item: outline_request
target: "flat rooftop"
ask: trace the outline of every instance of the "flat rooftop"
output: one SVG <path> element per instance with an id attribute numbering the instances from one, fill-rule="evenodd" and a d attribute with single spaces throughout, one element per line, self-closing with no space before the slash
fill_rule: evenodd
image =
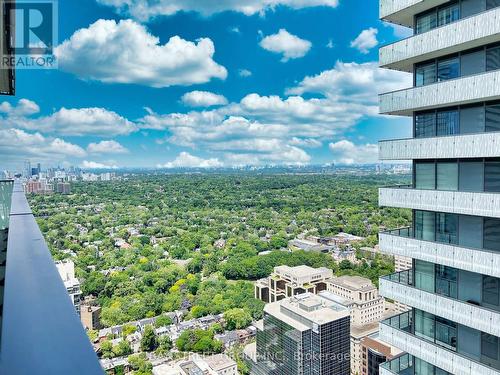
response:
<path id="1" fill-rule="evenodd" d="M 216 371 L 223 370 L 229 367 L 236 366 L 236 362 L 227 355 L 225 354 L 218 354 L 207 357 L 205 357 L 205 361 L 209 366 L 212 369 Z"/>
<path id="2" fill-rule="evenodd" d="M 286 273 L 292 274 L 297 277 L 309 277 L 315 274 L 324 273 L 332 273 L 332 270 L 325 267 L 315 268 L 305 265 L 301 265 L 293 267 L 288 266 L 284 265 L 285 266 L 279 266 L 275 267 L 275 272 Z"/>
<path id="3" fill-rule="evenodd" d="M 347 289 L 354 291 L 368 291 L 372 290 L 376 288 L 370 280 L 366 278 L 359 276 L 351 276 L 345 275 L 347 276 L 342 276 L 331 279 L 331 284 L 341 286 Z"/>
<path id="4" fill-rule="evenodd" d="M 322 325 L 346 317 L 350 316 L 349 310 L 343 306 L 335 302 L 314 294 L 309 293 L 305 293 L 292 297 L 286 298 L 280 301 L 265 305 L 264 311 L 269 314 L 300 331 L 305 331 L 311 329 L 314 324 Z"/>

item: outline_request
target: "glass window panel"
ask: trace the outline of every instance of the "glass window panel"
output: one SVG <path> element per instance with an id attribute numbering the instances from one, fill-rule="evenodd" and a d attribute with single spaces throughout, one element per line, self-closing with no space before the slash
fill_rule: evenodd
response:
<path id="1" fill-rule="evenodd" d="M 447 6 L 449 7 L 439 9 L 438 14 L 438 26 L 440 26 L 448 24 L 457 20 L 460 18 L 460 8 L 458 4 L 454 4 L 450 6 Z"/>
<path id="2" fill-rule="evenodd" d="M 440 265 L 436 265 L 436 293 L 450 297 L 457 298 L 457 282 L 458 270 L 454 268 L 446 266 Z"/>
<path id="3" fill-rule="evenodd" d="M 496 360 L 498 359 L 498 337 L 488 334 L 483 332 L 482 334 L 481 341 L 482 341 L 481 346 L 481 354 L 489 358 Z"/>
<path id="4" fill-rule="evenodd" d="M 417 138 L 428 137 L 432 137 L 436 135 L 436 115 L 435 111 L 430 113 L 421 113 L 415 115 L 415 137 Z"/>
<path id="5" fill-rule="evenodd" d="M 485 131 L 485 108 L 481 104 L 481 106 L 462 108 L 460 110 L 460 134 L 481 133 Z"/>
<path id="6" fill-rule="evenodd" d="M 436 64 L 433 62 L 427 64 L 416 67 L 415 72 L 415 82 L 416 86 L 421 86 L 431 84 L 436 82 Z"/>
<path id="7" fill-rule="evenodd" d="M 486 115 L 485 126 L 485 131 L 488 132 L 496 131 L 500 131 L 500 105 L 488 105 L 487 107 L 486 105 L 486 110 L 485 117 Z"/>
<path id="8" fill-rule="evenodd" d="M 458 346 L 457 351 L 475 359 L 480 361 L 481 353 L 481 332 L 475 329 L 461 325 L 458 325 L 458 335 L 460 338 L 458 341 Z"/>
<path id="9" fill-rule="evenodd" d="M 484 164 L 481 162 L 471 162 L 465 161 L 459 163 L 459 191 L 480 192 L 484 191 Z"/>
<path id="10" fill-rule="evenodd" d="M 417 162 L 415 165 L 415 188 L 420 189 L 435 189 L 435 164 L 433 163 Z"/>
<path id="11" fill-rule="evenodd" d="M 459 130 L 459 115 L 458 110 L 453 110 L 451 111 L 441 111 L 437 113 L 437 135 L 440 136 L 458 134 Z"/>
<path id="12" fill-rule="evenodd" d="M 454 191 L 458 190 L 458 162 L 450 163 L 439 162 L 437 165 L 437 189 L 439 190 Z"/>
<path id="13" fill-rule="evenodd" d="M 459 244 L 464 247 L 479 248 L 477 249 L 483 248 L 483 218 L 477 216 L 459 215 Z"/>
<path id="14" fill-rule="evenodd" d="M 464 54 L 461 55 L 460 60 L 460 66 L 461 76 L 466 76 L 480 73 L 485 71 L 486 67 L 486 55 L 483 49 L 475 52 Z"/>
<path id="15" fill-rule="evenodd" d="M 453 57 L 455 58 L 451 58 L 444 60 L 438 61 L 437 74 L 437 80 L 438 82 L 447 80 L 459 77 L 459 66 L 460 66 L 458 57 Z"/>
<path id="16" fill-rule="evenodd" d="M 416 210 L 415 213 L 415 234 L 416 238 L 424 240 L 434 241 L 435 237 L 435 215 L 433 212 L 421 211 Z"/>
<path id="17" fill-rule="evenodd" d="M 490 192 L 500 192 L 500 162 L 494 161 L 486 161 L 485 164 L 485 191 Z"/>
<path id="18" fill-rule="evenodd" d="M 457 233 L 458 223 L 458 215 L 453 214 L 441 213 L 436 213 L 436 241 L 445 243 L 456 244 L 458 239 Z"/>
<path id="19" fill-rule="evenodd" d="M 500 46 L 496 47 L 494 47 L 486 49 L 486 71 L 488 71 L 495 70 L 500 68 Z"/>
<path id="20" fill-rule="evenodd" d="M 458 299 L 463 301 L 477 305 L 481 305 L 481 293 L 479 292 L 482 288 L 482 284 L 483 280 L 481 274 L 476 273 L 463 270 L 458 270 Z"/>
<path id="21" fill-rule="evenodd" d="M 500 251 L 500 219 L 488 218 L 484 218 L 484 232 L 483 245 L 485 249 Z"/>
<path id="22" fill-rule="evenodd" d="M 433 293 L 435 292 L 435 272 L 434 265 L 435 264 L 419 260 L 415 260 L 415 269 L 414 273 L 415 279 L 415 287 L 422 290 Z"/>
<path id="23" fill-rule="evenodd" d="M 437 27 L 437 13 L 434 11 L 431 12 L 423 15 L 418 15 L 416 18 L 416 33 L 419 34 L 428 31 Z"/>
<path id="24" fill-rule="evenodd" d="M 434 316 L 428 313 L 421 310 L 415 309 L 415 335 L 422 337 L 426 337 L 434 341 L 435 334 L 434 336 Z"/>
<path id="25" fill-rule="evenodd" d="M 483 286 L 482 284 L 483 293 L 482 302 L 487 305 L 498 306 L 500 305 L 500 299 L 499 295 L 500 287 L 500 282 L 499 284 L 500 279 L 494 277 L 488 276 L 483 276 Z"/>
<path id="26" fill-rule="evenodd" d="M 491 9 L 500 6 L 500 0 L 486 0 L 486 8 L 489 9 Z"/>
<path id="27" fill-rule="evenodd" d="M 414 359 L 414 375 L 434 375 L 434 366 L 431 364 L 420 359 L 416 357 Z M 405 372 L 400 372 L 403 373 Z"/>
<path id="28" fill-rule="evenodd" d="M 481 12 L 485 10 L 486 10 L 486 0 L 462 0 L 461 3 L 461 17 L 464 18 Z"/>
<path id="29" fill-rule="evenodd" d="M 440 317 L 436 316 L 435 321 L 436 341 L 442 345 L 451 349 L 456 349 L 457 343 L 457 325 L 456 323 Z"/>

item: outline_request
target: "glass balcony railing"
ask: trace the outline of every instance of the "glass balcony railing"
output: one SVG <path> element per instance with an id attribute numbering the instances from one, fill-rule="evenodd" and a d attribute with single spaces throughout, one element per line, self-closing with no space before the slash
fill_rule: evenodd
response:
<path id="1" fill-rule="evenodd" d="M 416 316 L 416 322 L 413 321 L 413 314 L 420 310 L 411 310 L 381 321 L 382 325 L 391 327 L 396 330 L 401 331 L 403 336 L 407 337 L 408 347 L 417 347 L 416 340 L 422 340 L 435 346 L 436 352 L 443 351 L 440 355 L 454 355 L 459 357 L 460 361 L 470 361 L 477 364 L 479 373 L 487 373 L 481 371 L 500 370 L 499 366 L 497 362 L 491 361 L 486 357 L 479 358 L 467 347 L 459 340 L 467 340 L 459 337 L 457 343 L 457 331 L 456 327 L 451 326 L 442 319 L 429 313 L 432 317 L 427 316 L 425 321 L 420 317 Z M 491 351 L 499 348 L 491 346 Z M 480 340 L 477 344 L 481 345 Z M 436 358 L 432 356 L 428 358 Z M 448 373 L 443 372 L 444 375 Z"/>
<path id="2" fill-rule="evenodd" d="M 439 233 L 439 236 L 432 240 L 430 239 L 425 239 L 415 235 L 415 229 L 412 227 L 403 227 L 390 230 L 383 231 L 378 234 L 388 235 L 407 238 L 414 239 L 420 241 L 429 242 L 437 244 L 453 245 L 456 248 L 460 248 L 464 249 L 484 252 L 496 254 L 500 254 L 500 251 L 481 247 L 467 246 L 461 244 L 459 240 L 457 240 L 457 235 L 444 233 Z"/>
<path id="3" fill-rule="evenodd" d="M 414 363 L 414 357 L 406 353 L 392 360 L 381 364 L 380 367 L 388 371 L 393 374 L 400 375 L 411 375 L 415 374 Z"/>
<path id="4" fill-rule="evenodd" d="M 2 304 L 0 311 L 0 374 L 100 374 L 104 373 L 56 268 L 48 248 L 27 202 L 21 182 L 17 181 L 0 181 L 0 252 L 2 256 L 0 276 L 0 297 Z"/>
<path id="5" fill-rule="evenodd" d="M 411 355 L 407 353 L 405 353 L 391 360 L 381 364 L 380 368 L 387 370 L 389 373 L 397 375 L 414 375 L 418 374 L 441 375 L 451 375 L 451 374 L 418 358 Z"/>
<path id="6" fill-rule="evenodd" d="M 11 201 L 13 186 L 13 180 L 0 180 L 0 230 L 3 230 L 7 228 L 11 205 Z"/>

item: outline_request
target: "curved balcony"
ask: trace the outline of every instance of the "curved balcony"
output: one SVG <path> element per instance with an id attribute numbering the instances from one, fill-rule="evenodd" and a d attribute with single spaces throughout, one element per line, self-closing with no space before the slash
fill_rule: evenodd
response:
<path id="1" fill-rule="evenodd" d="M 500 132 L 490 132 L 488 133 L 482 133 L 421 138 L 411 138 L 395 140 L 388 140 L 379 142 L 379 160 L 402 160 L 425 159 L 464 158 L 500 157 Z"/>
<path id="2" fill-rule="evenodd" d="M 384 253 L 412 258 L 426 261 L 491 276 L 500 277 L 500 253 L 484 249 L 468 248 L 450 244 L 423 240 L 415 238 L 413 228 L 407 227 L 379 233 L 379 241 L 380 251 Z"/>
<path id="3" fill-rule="evenodd" d="M 497 41 L 500 33 L 500 8 L 494 8 L 440 27 L 431 30 L 424 33 L 415 35 L 391 44 L 381 47 L 379 51 L 379 59 L 381 67 L 409 72 L 413 72 L 413 65 L 419 62 L 481 46 Z"/>
<path id="4" fill-rule="evenodd" d="M 380 278 L 380 294 L 385 297 L 433 314 L 496 336 L 500 336 L 500 313 L 481 306 L 441 295 L 436 293 L 432 293 L 419 289 L 415 287 L 412 278 L 412 270 L 407 270 Z"/>
<path id="5" fill-rule="evenodd" d="M 379 331 L 380 339 L 434 366 L 454 374 L 469 375 L 500 375 L 500 371 L 494 369 L 458 353 L 437 344 L 415 335 L 410 311 L 385 320 L 381 322 Z"/>
<path id="6" fill-rule="evenodd" d="M 418 111 L 461 104 L 500 99 L 500 70 L 496 70 L 458 78 L 427 85 L 400 90 L 380 95 L 380 113 L 385 114 L 411 116 L 414 111 Z"/>
<path id="7" fill-rule="evenodd" d="M 379 7 L 379 14 L 380 18 L 386 21 L 402 25 L 409 27 L 413 27 L 414 23 L 414 15 L 422 12 L 447 2 L 449 0 L 380 0 Z"/>
<path id="8" fill-rule="evenodd" d="M 436 190 L 427 190 L 415 189 L 406 185 L 404 186 L 388 187 L 379 189 L 379 205 L 383 206 L 442 212 L 458 214 L 500 218 L 500 193 L 476 192 L 448 191 Z"/>

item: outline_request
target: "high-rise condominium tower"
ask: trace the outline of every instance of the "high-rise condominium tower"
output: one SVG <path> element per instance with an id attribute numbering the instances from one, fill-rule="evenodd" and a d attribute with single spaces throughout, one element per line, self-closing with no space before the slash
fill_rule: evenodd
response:
<path id="1" fill-rule="evenodd" d="M 380 142 L 380 159 L 385 160 L 410 160 L 413 165 L 413 180 L 410 186 L 380 189 L 380 205 L 412 209 L 413 227 L 394 230 L 379 234 L 381 251 L 413 259 L 412 269 L 382 278 L 380 282 L 380 294 L 409 306 L 411 310 L 383 322 L 380 327 L 380 338 L 408 353 L 381 366 L 380 374 L 446 374 L 487 375 L 500 374 L 500 37 L 500 0 L 380 0 L 381 19 L 413 29 L 413 36 L 380 48 L 380 65 L 384 68 L 410 72 L 414 76 L 413 87 L 380 95 L 380 112 L 389 115 L 405 116 L 413 120 L 413 138 Z"/>

